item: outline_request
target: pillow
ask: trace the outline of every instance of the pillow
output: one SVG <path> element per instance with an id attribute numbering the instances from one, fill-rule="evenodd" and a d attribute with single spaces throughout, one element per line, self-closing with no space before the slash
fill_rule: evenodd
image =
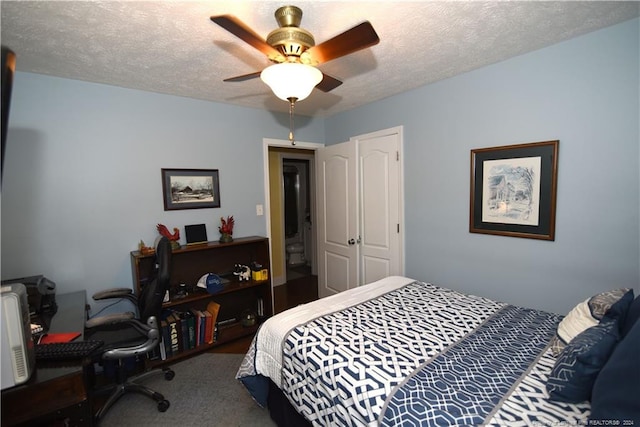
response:
<path id="1" fill-rule="evenodd" d="M 555 335 L 552 340 L 551 348 L 554 355 L 557 357 L 567 344 L 578 335 L 585 330 L 598 324 L 599 320 L 592 317 L 588 305 L 588 299 L 575 306 L 559 324 Z"/>
<path id="2" fill-rule="evenodd" d="M 630 289 L 616 302 L 606 311 L 604 318 L 612 318 L 617 319 L 619 328 L 622 328 L 622 326 L 626 320 L 630 306 L 634 299 L 634 293 L 632 289 Z"/>
<path id="3" fill-rule="evenodd" d="M 601 320 L 610 308 L 617 302 L 631 291 L 631 298 L 630 303 L 633 298 L 633 290 L 629 288 L 622 288 L 601 293 L 594 296 L 589 299 L 589 307 L 594 318 Z"/>
<path id="4" fill-rule="evenodd" d="M 551 400 L 572 403 L 577 403 L 590 399 L 593 385 L 600 370 L 606 363 L 619 337 L 619 327 L 617 319 L 608 319 L 582 332 L 563 349 L 550 373 L 546 386 Z"/>
<path id="5" fill-rule="evenodd" d="M 551 349 L 556 358 L 565 346 L 578 335 L 585 330 L 597 324 L 604 316 L 607 311 L 617 302 L 625 297 L 631 292 L 631 298 L 633 298 L 633 290 L 627 288 L 623 288 L 601 293 L 594 296 L 580 303 L 571 310 L 559 324 L 556 333 L 551 342 Z M 620 309 L 626 308 L 631 301 L 625 299 L 626 306 L 622 305 Z"/>
<path id="6" fill-rule="evenodd" d="M 621 336 L 625 337 L 637 322 L 640 317 L 640 296 L 638 296 L 630 305 L 627 311 L 627 314 L 621 327 Z"/>
<path id="7" fill-rule="evenodd" d="M 640 348 L 640 322 L 636 321 L 626 336 L 615 348 L 609 359 L 597 377 L 592 391 L 591 410 L 590 420 L 608 421 L 611 425 L 632 425 L 640 426 L 640 407 L 638 401 L 640 394 Z M 602 423 L 593 423 L 589 422 L 588 425 L 606 425 Z M 640 303 L 637 303 L 639 296 L 633 303 L 640 308 Z M 619 421 L 614 424 L 612 420 Z"/>

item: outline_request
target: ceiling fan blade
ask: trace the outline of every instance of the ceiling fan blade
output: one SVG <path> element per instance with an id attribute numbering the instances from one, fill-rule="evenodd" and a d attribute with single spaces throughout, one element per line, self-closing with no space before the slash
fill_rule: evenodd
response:
<path id="1" fill-rule="evenodd" d="M 239 38 L 261 52 L 269 57 L 269 59 L 283 61 L 284 59 L 280 52 L 268 44 L 264 39 L 245 24 L 234 16 L 230 15 L 222 15 L 218 16 L 211 16 L 210 19 L 215 23 Z"/>
<path id="2" fill-rule="evenodd" d="M 240 82 L 256 78 L 260 76 L 261 72 L 262 71 L 257 71 L 259 72 L 255 72 L 243 75 L 233 77 L 222 80 L 225 82 Z"/>
<path id="3" fill-rule="evenodd" d="M 380 40 L 369 20 L 362 23 L 320 44 L 310 48 L 304 53 L 310 56 L 312 63 L 321 64 L 377 44 Z"/>
<path id="4" fill-rule="evenodd" d="M 343 82 L 328 75 L 324 73 L 323 74 L 323 78 L 320 83 L 319 82 L 317 86 L 316 84 L 316 88 L 324 92 L 328 92 L 334 89 L 342 84 Z"/>

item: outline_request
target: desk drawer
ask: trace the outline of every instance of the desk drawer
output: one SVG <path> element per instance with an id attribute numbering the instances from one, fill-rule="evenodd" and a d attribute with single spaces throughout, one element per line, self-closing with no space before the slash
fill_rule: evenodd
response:
<path id="1" fill-rule="evenodd" d="M 79 372 L 49 380 L 44 387 L 31 387 L 19 386 L 14 389 L 2 391 L 2 426 L 16 426 L 26 423 L 30 425 L 48 425 L 53 423 L 54 421 L 71 417 L 79 421 L 84 421 L 88 422 L 75 422 L 70 425 L 91 425 L 91 411 L 83 379 L 82 371 Z M 35 419 L 40 421 L 34 424 Z"/>

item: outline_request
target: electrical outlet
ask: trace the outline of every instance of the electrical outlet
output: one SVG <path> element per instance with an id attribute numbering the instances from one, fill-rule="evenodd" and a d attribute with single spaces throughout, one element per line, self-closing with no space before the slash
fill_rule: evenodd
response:
<path id="1" fill-rule="evenodd" d="M 256 207 L 256 214 L 257 216 L 261 216 L 264 215 L 264 211 L 263 206 L 262 204 L 257 204 Z"/>

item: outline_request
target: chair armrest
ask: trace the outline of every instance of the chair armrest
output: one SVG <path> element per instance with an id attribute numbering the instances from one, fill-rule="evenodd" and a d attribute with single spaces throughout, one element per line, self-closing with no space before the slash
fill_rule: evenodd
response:
<path id="1" fill-rule="evenodd" d="M 110 288 L 95 293 L 92 297 L 95 300 L 110 298 L 124 297 L 128 295 L 132 294 L 132 289 L 128 288 Z"/>
<path id="2" fill-rule="evenodd" d="M 146 325 L 135 319 L 127 321 L 129 325 L 146 335 L 147 339 L 144 343 L 134 346 L 115 348 L 107 351 L 102 354 L 102 358 L 108 360 L 121 359 L 147 353 L 156 347 L 160 341 L 160 334 L 158 324 L 158 322 L 154 316 L 150 316 Z"/>
<path id="3" fill-rule="evenodd" d="M 124 298 L 130 300 L 133 304 L 137 306 L 138 298 L 133 294 L 132 289 L 128 288 L 111 288 L 109 289 L 103 290 L 95 293 L 92 297 L 95 301 L 101 300 L 119 298 Z"/>
<path id="4" fill-rule="evenodd" d="M 110 324 L 122 323 L 130 320 L 135 318 L 135 314 L 132 312 L 126 312 L 124 313 L 115 313 L 97 317 L 90 319 L 85 322 L 85 328 L 87 329 L 96 328 L 105 325 Z"/>

